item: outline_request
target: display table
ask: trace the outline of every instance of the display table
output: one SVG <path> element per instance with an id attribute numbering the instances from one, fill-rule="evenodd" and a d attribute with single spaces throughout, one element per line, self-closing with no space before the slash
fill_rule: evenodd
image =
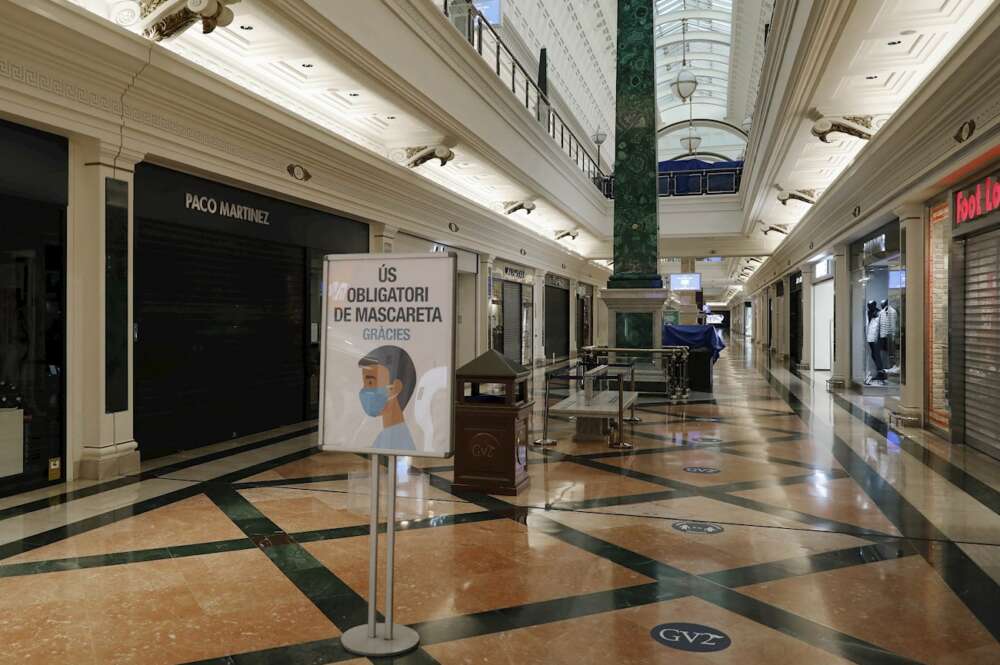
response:
<path id="1" fill-rule="evenodd" d="M 549 413 L 555 415 L 576 416 L 576 432 L 573 440 L 579 442 L 600 441 L 605 439 L 608 433 L 608 421 L 619 417 L 619 391 L 605 391 L 595 392 L 589 400 L 584 391 L 578 391 L 549 408 Z M 639 392 L 624 391 L 622 395 L 621 411 L 630 408 L 638 398 Z"/>

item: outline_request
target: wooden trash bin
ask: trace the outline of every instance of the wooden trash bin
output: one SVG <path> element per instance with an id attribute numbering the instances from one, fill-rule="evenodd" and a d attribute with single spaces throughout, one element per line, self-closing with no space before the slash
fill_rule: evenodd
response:
<path id="1" fill-rule="evenodd" d="M 514 496 L 528 483 L 527 454 L 533 402 L 530 398 L 529 382 L 531 370 L 508 359 L 494 350 L 489 350 L 456 371 L 455 445 L 456 446 L 453 489 Z"/>

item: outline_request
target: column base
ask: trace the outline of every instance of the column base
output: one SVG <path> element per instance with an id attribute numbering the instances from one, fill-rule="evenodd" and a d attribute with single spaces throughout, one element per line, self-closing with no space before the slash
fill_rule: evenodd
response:
<path id="1" fill-rule="evenodd" d="M 889 415 L 889 424 L 893 427 L 907 427 L 922 428 L 924 421 L 923 409 L 916 407 L 909 407 L 902 404 L 899 398 L 893 397 L 888 397 L 885 401 L 885 408 Z"/>
<path id="2" fill-rule="evenodd" d="M 102 448 L 85 448 L 82 458 L 78 463 L 76 478 L 84 480 L 104 480 L 138 474 L 140 470 L 140 456 L 135 440 Z"/>
<path id="3" fill-rule="evenodd" d="M 826 382 L 827 392 L 833 392 L 839 390 L 844 390 L 846 387 L 846 380 L 838 377 L 834 377 L 827 380 Z"/>

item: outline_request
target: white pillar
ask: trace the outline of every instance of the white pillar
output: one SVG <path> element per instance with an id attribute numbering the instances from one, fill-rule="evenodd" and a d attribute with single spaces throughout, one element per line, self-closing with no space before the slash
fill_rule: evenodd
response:
<path id="1" fill-rule="evenodd" d="M 478 272 L 476 278 L 476 357 L 490 349 L 492 344 L 489 314 L 492 297 L 492 289 L 498 286 L 492 284 L 492 275 L 495 256 L 487 254 L 479 254 Z"/>
<path id="2" fill-rule="evenodd" d="M 671 293 L 672 296 L 676 296 L 679 300 L 678 309 L 678 323 L 682 325 L 694 325 L 698 323 L 699 310 L 697 306 L 696 293 L 692 291 L 690 292 L 680 292 L 676 294 Z M 681 258 L 681 273 L 691 273 L 695 272 L 695 258 Z M 662 310 L 659 317 L 662 322 Z"/>
<path id="3" fill-rule="evenodd" d="M 569 343 L 569 358 L 576 358 L 578 343 L 577 336 L 577 319 L 578 315 L 577 308 L 577 293 L 578 281 L 574 279 L 569 279 L 569 310 L 568 314 L 569 318 L 569 333 L 568 337 Z"/>
<path id="4" fill-rule="evenodd" d="M 850 262 L 849 246 L 845 243 L 836 246 L 834 250 L 834 291 L 835 305 L 834 312 L 835 344 L 832 374 L 830 382 L 831 387 L 845 387 L 849 385 L 851 368 L 851 307 Z"/>
<path id="5" fill-rule="evenodd" d="M 904 344 L 904 373 L 899 398 L 887 398 L 886 405 L 894 420 L 920 427 L 924 425 L 925 365 L 924 331 L 925 321 L 924 293 L 925 275 L 925 238 L 926 208 L 921 205 L 912 204 L 901 207 L 893 212 L 899 217 L 901 233 L 905 233 L 905 268 L 904 312 L 900 313 Z"/>
<path id="6" fill-rule="evenodd" d="M 545 278 L 548 272 L 537 268 L 534 273 L 533 294 L 533 360 L 536 367 L 545 365 L 546 359 L 544 344 L 545 294 Z"/>
<path id="7" fill-rule="evenodd" d="M 610 313 L 605 300 L 598 295 L 602 289 L 608 289 L 606 284 L 594 287 L 593 309 L 594 317 L 593 342 L 595 346 L 611 346 L 609 332 L 613 324 L 610 317 Z"/>
<path id="8" fill-rule="evenodd" d="M 393 253 L 393 243 L 398 232 L 398 228 L 380 223 L 369 223 L 370 249 L 370 253 L 377 254 L 389 254 Z"/>
<path id="9" fill-rule="evenodd" d="M 91 139 L 77 139 L 70 143 L 70 196 L 67 218 L 67 323 L 68 344 L 67 367 L 67 424 L 68 480 L 75 478 L 99 480 L 137 473 L 139 469 L 139 453 L 133 430 L 134 398 L 133 327 L 134 323 L 133 296 L 134 254 L 132 250 L 134 222 L 133 178 L 135 165 L 144 157 L 139 154 L 122 152 L 119 147 Z M 128 403 L 126 411 L 107 413 L 105 364 L 106 232 L 105 180 L 110 178 L 126 182 L 128 187 L 128 313 L 127 317 Z"/>
<path id="10" fill-rule="evenodd" d="M 810 369 L 812 360 L 812 279 L 813 273 L 812 264 L 805 263 L 800 266 L 802 285 L 801 307 L 800 318 L 802 331 L 801 336 L 801 347 L 799 369 Z"/>

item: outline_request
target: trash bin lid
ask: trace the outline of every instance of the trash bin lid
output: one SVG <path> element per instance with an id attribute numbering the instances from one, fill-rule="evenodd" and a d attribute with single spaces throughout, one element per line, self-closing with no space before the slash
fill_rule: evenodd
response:
<path id="1" fill-rule="evenodd" d="M 530 369 L 507 358 L 495 350 L 491 349 L 456 370 L 456 375 L 464 379 L 519 379 L 530 375 Z"/>

